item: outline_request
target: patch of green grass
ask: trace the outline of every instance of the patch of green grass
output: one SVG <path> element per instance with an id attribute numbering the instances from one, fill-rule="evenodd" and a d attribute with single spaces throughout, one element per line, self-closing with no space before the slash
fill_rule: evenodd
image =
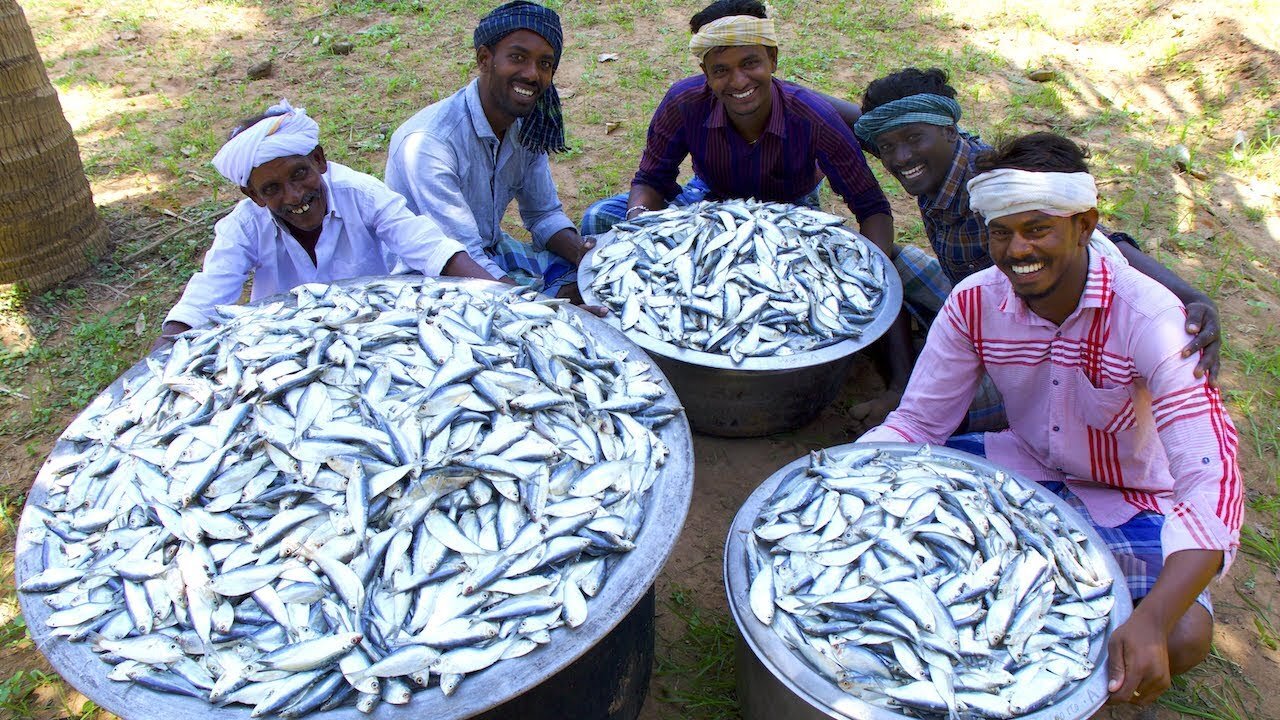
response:
<path id="1" fill-rule="evenodd" d="M 740 716 L 736 694 L 734 664 L 735 639 L 731 619 L 723 613 L 709 611 L 698 605 L 692 590 L 674 584 L 665 608 L 681 621 L 684 626 L 679 636 L 660 644 L 655 672 L 667 682 L 660 699 L 679 707 L 681 719 L 696 720 L 729 720 Z"/>
<path id="2" fill-rule="evenodd" d="M 1174 677 L 1170 688 L 1157 702 L 1166 708 L 1190 717 L 1206 720 L 1253 720 L 1259 717 L 1257 707 L 1261 702 L 1261 695 L 1237 664 L 1224 657 L 1215 646 L 1204 663 L 1186 674 Z"/>
<path id="3" fill-rule="evenodd" d="M 1272 529 L 1260 526 L 1256 527 L 1250 524 L 1245 524 L 1241 529 L 1240 539 L 1241 547 L 1245 552 L 1261 559 L 1268 564 L 1273 571 L 1280 571 L 1280 540 Z"/>
<path id="4" fill-rule="evenodd" d="M 383 23 L 378 23 L 362 30 L 356 34 L 356 44 L 361 46 L 374 45 L 387 40 L 391 40 L 398 37 L 400 33 L 400 29 L 398 24 L 393 22 L 387 22 Z"/>
<path id="5" fill-rule="evenodd" d="M 1267 209 L 1263 207 L 1259 207 L 1244 205 L 1242 209 L 1244 216 L 1250 221 L 1256 223 L 1260 222 L 1266 217 Z"/>
<path id="6" fill-rule="evenodd" d="M 1254 626 L 1258 633 L 1259 643 L 1272 650 L 1280 649 L 1280 634 L 1272 620 L 1275 615 L 1274 609 L 1270 604 L 1266 607 L 1256 600 L 1251 588 L 1256 584 L 1251 574 L 1246 583 L 1246 588 L 1242 589 L 1237 582 L 1238 596 L 1254 614 Z"/>
<path id="7" fill-rule="evenodd" d="M 114 309 L 102 312 L 86 303 L 84 289 L 72 287 L 44 294 L 35 303 L 37 314 L 45 316 L 59 311 L 72 317 L 69 327 L 54 321 L 33 324 L 37 341 L 30 348 L 22 352 L 0 351 L 0 378 L 20 377 L 29 372 L 35 373 L 26 390 L 32 399 L 29 408 L 0 419 L 0 432 L 23 438 L 55 430 L 48 424 L 65 413 L 82 408 L 144 353 L 146 340 L 134 331 L 140 314 L 145 322 L 144 335 L 158 320 L 163 311 L 154 296 L 140 295 L 129 299 Z M 54 342 L 53 336 L 60 330 L 66 333 L 64 341 Z"/>
<path id="8" fill-rule="evenodd" d="M 17 615 L 0 627 L 0 646 L 7 648 L 13 648 L 30 641 L 24 619 L 21 615 Z"/>
<path id="9" fill-rule="evenodd" d="M 19 670 L 0 684 L 0 709 L 8 712 L 12 718 L 32 718 L 38 709 L 35 694 L 37 689 L 45 685 L 58 682 L 58 677 L 38 670 Z"/>
<path id="10" fill-rule="evenodd" d="M 1011 107 L 1014 113 L 1021 113 L 1025 116 L 1025 108 L 1035 109 L 1058 115 L 1064 114 L 1067 110 L 1058 91 L 1053 82 L 1044 82 L 1015 92 L 1010 98 Z"/>

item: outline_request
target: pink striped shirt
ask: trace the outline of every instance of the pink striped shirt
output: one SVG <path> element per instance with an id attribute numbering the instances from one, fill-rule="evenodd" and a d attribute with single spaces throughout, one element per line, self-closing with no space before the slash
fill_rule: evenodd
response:
<path id="1" fill-rule="evenodd" d="M 962 421 L 984 369 L 1003 395 L 1010 430 L 984 435 L 988 459 L 1036 482 L 1063 481 L 1082 500 L 1097 524 L 1114 528 L 1144 509 L 1161 513 L 1166 517 L 1161 539 L 1165 557 L 1182 549 L 1224 550 L 1224 572 L 1234 558 L 1242 519 L 1243 480 L 1237 462 L 1237 433 L 1225 411 L 1219 391 L 1192 374 L 1198 358 L 1179 356 L 1187 341 L 1184 308 L 1169 291 L 1132 268 L 1115 266 L 1091 253 L 1088 280 L 1078 307 L 1059 327 L 1033 313 L 1013 291 L 1004 273 L 993 266 L 958 283 L 935 322 L 899 408 L 859 440 L 943 443 Z"/>

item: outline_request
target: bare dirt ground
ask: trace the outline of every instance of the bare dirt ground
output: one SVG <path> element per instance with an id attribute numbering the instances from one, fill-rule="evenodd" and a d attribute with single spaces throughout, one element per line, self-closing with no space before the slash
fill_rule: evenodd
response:
<path id="1" fill-rule="evenodd" d="M 1068 8 L 1024 0 L 884 0 L 869 3 L 776 1 L 784 37 L 780 75 L 855 101 L 869 80 L 910 64 L 945 66 L 960 90 L 966 126 L 990 140 L 1034 129 L 1055 129 L 1090 144 L 1109 223 L 1138 237 L 1147 250 L 1218 300 L 1227 337 L 1223 381 L 1241 437 L 1249 505 L 1246 524 L 1276 553 L 1280 484 L 1280 330 L 1280 140 L 1280 9 L 1271 0 L 1085 0 Z M 419 107 L 450 93 L 470 77 L 470 29 L 490 3 L 468 0 L 352 2 L 224 0 L 199 4 L 174 0 L 21 0 L 77 136 L 98 203 L 111 226 L 116 249 L 94 272 L 45 295 L 6 300 L 0 318 L 0 518 L 16 522 L 20 501 L 60 431 L 97 391 L 144 354 L 159 321 L 207 247 L 212 219 L 238 198 L 206 164 L 229 122 L 285 95 L 319 116 L 329 157 L 380 176 L 390 131 Z M 689 653 L 723 657 L 726 626 L 720 554 L 733 514 L 762 478 L 812 449 L 848 442 L 879 419 L 853 410 L 880 392 L 882 383 L 870 365 L 862 362 L 839 400 L 805 428 L 768 439 L 732 440 L 696 437 L 696 490 L 684 530 L 659 583 L 659 668 L 643 718 L 724 718 L 737 716 L 723 685 L 732 683 L 731 667 L 713 663 L 700 668 Z M 562 199 L 573 218 L 597 198 L 623 190 L 635 166 L 649 117 L 669 82 L 697 71 L 684 50 L 688 18 L 703 2 L 558 1 L 569 39 L 558 77 L 574 152 L 552 162 Z M 1269 559 L 1245 552 L 1215 592 L 1215 653 L 1170 692 L 1158 718 L 1280 719 L 1280 634 L 1278 554 Z M 12 600 L 11 525 L 0 524 L 0 717 L 51 718 L 105 716 L 67 685 L 29 672 L 50 670 L 24 635 Z M 922 242 L 922 232 L 913 201 L 883 174 L 903 242 Z M 248 82 L 244 69 L 270 57 L 273 76 Z M 346 39 L 355 45 L 350 56 L 333 55 L 330 43 Z M 1032 68 L 1055 71 L 1047 84 L 1027 79 Z"/>

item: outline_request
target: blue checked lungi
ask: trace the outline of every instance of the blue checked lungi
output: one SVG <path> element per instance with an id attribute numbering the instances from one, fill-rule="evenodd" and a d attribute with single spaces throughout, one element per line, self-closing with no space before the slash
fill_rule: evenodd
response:
<path id="1" fill-rule="evenodd" d="M 921 248 L 909 245 L 901 245 L 894 263 L 903 285 L 903 295 L 904 305 L 922 327 L 929 327 L 943 305 L 952 288 L 952 283 L 943 271 L 938 260 Z"/>
<path id="2" fill-rule="evenodd" d="M 1126 522 L 1116 527 L 1103 527 L 1094 523 L 1085 506 L 1063 482 L 1046 482 L 1043 486 L 1064 500 L 1091 524 L 1111 551 L 1126 578 L 1130 593 L 1135 603 L 1151 591 L 1163 566 L 1162 544 L 1160 538 L 1165 516 L 1155 512 L 1142 511 Z M 949 438 L 946 446 L 985 458 L 984 433 L 968 433 Z M 1213 616 L 1213 610 L 1209 589 L 1205 588 L 1195 600 Z"/>
<path id="3" fill-rule="evenodd" d="M 926 329 L 931 325 L 952 289 L 952 283 L 944 273 L 938 260 L 922 249 L 914 246 L 903 245 L 893 262 L 903 284 L 903 304 L 919 326 Z M 990 377 L 984 374 L 967 414 L 965 432 L 992 431 L 1006 428 L 1008 424 L 1003 405 L 1003 400 Z"/>
<path id="4" fill-rule="evenodd" d="M 596 202 L 589 206 L 579 226 L 581 235 L 594 235 L 606 232 L 614 225 L 625 218 L 628 207 L 629 193 L 622 193 Z M 668 204 L 672 207 L 683 207 L 705 200 L 710 189 L 704 181 L 696 175 L 689 182 L 683 186 L 682 191 Z M 800 199 L 799 203 L 810 207 L 819 208 L 821 181 L 810 193 Z"/>
<path id="5" fill-rule="evenodd" d="M 567 285 L 577 282 L 577 269 L 565 260 L 549 250 L 536 251 L 530 243 L 516 239 L 504 232 L 500 241 L 489 250 L 494 262 L 521 286 L 530 287 L 547 296 L 554 297 Z"/>

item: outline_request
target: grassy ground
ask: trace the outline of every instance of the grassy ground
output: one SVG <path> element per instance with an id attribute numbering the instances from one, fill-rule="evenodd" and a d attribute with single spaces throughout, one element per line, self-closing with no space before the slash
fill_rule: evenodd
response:
<path id="1" fill-rule="evenodd" d="M 783 34 L 779 75 L 854 100 L 869 80 L 908 65 L 944 67 L 961 92 L 965 127 L 991 140 L 1034 129 L 1055 129 L 1088 143 L 1101 187 L 1105 220 L 1139 238 L 1148 251 L 1219 300 L 1225 329 L 1225 387 L 1241 437 L 1249 504 L 1242 557 L 1215 597 L 1219 619 L 1214 656 L 1164 696 L 1162 715 L 1213 718 L 1280 717 L 1276 699 L 1260 691 L 1280 681 L 1276 603 L 1280 560 L 1280 336 L 1280 80 L 1280 12 L 1270 0 L 1083 0 L 1064 12 L 1034 0 L 774 0 Z M 471 76 L 470 31 L 491 0 L 215 0 L 21 0 L 78 141 L 98 201 L 116 244 L 92 274 L 35 297 L 10 287 L 0 291 L 0 578 L 0 714 L 16 717 L 93 717 L 99 711 L 51 675 L 27 639 L 12 589 L 12 534 L 24 493 L 56 436 L 78 409 L 141 355 L 207 246 L 212 224 L 239 196 L 207 164 L 227 126 L 283 96 L 317 116 L 329 158 L 380 175 L 390 132 L 417 109 L 453 92 Z M 563 201 L 575 217 L 594 199 L 624 190 L 642 146 L 648 119 L 670 82 L 697 71 L 687 52 L 687 19 L 703 2 L 564 0 L 549 3 L 561 11 L 567 33 L 566 56 L 556 78 L 565 102 L 571 152 L 553 162 Z M 720 588 L 664 585 L 666 606 L 654 699 L 660 717 L 734 718 L 730 629 Z M 879 173 L 895 208 L 900 240 L 924 242 L 918 214 L 895 181 Z M 249 81 L 247 68 L 267 59 L 274 65 L 270 78 Z M 1048 83 L 1026 78 L 1034 68 L 1055 71 Z M 351 42 L 350 54 L 334 54 L 337 42 Z"/>

